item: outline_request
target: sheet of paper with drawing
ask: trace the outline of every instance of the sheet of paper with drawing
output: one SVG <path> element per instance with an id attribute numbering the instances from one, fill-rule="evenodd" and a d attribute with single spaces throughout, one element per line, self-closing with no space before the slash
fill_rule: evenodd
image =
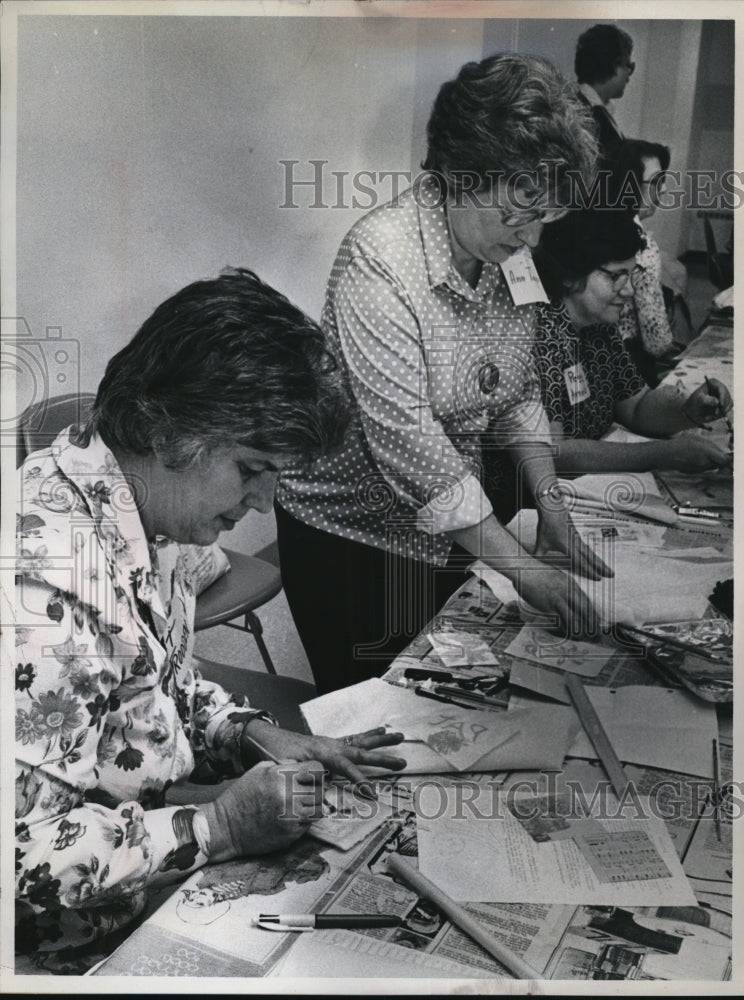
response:
<path id="1" fill-rule="evenodd" d="M 620 807 L 614 798 L 591 802 L 585 816 L 579 809 L 566 815 L 559 804 L 525 798 L 514 798 L 511 803 L 496 790 L 483 788 L 466 803 L 456 788 L 445 789 L 426 786 L 420 790 L 417 822 L 420 871 L 453 898 L 462 901 L 539 902 L 634 906 L 655 905 L 694 905 L 694 897 L 663 821 L 654 815 L 647 800 L 639 798 Z M 538 828 L 529 830 L 514 812 L 538 819 Z M 605 818 L 610 802 L 614 807 L 611 818 Z M 562 835 L 550 835 L 557 828 Z"/>
<path id="2" fill-rule="evenodd" d="M 543 663 L 585 677 L 596 677 L 614 654 L 614 650 L 609 647 L 598 644 L 560 637 L 544 629 L 526 625 L 517 634 L 505 651 L 509 655 L 535 663 Z"/>
<path id="3" fill-rule="evenodd" d="M 301 710 L 311 732 L 340 737 L 352 732 L 384 726 L 392 731 L 402 731 L 407 740 L 399 749 L 408 762 L 406 773 L 449 773 L 459 771 L 496 771 L 525 768 L 560 767 L 577 727 L 574 712 L 559 706 L 532 706 L 524 712 L 483 711 L 439 703 L 418 697 L 411 691 L 375 678 L 328 694 L 303 704 Z"/>

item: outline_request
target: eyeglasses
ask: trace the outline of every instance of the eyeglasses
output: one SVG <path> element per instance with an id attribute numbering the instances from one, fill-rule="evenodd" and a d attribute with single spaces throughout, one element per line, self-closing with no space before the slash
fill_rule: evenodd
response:
<path id="1" fill-rule="evenodd" d="M 632 75 L 635 69 L 635 61 L 629 61 L 621 65 L 623 69 L 624 68 L 628 70 L 628 76 Z"/>
<path id="2" fill-rule="evenodd" d="M 501 211 L 501 220 L 504 225 L 511 228 L 516 228 L 529 225 L 538 222 L 545 224 L 556 221 L 566 215 L 569 209 L 561 208 L 549 209 L 551 208 L 540 209 L 536 208 L 510 212 Z"/>
<path id="3" fill-rule="evenodd" d="M 644 271 L 643 267 L 639 265 L 635 265 L 631 270 L 624 269 L 613 271 L 601 266 L 595 269 L 604 274 L 611 280 L 613 289 L 616 291 L 626 286 L 629 280 L 633 285 Z"/>

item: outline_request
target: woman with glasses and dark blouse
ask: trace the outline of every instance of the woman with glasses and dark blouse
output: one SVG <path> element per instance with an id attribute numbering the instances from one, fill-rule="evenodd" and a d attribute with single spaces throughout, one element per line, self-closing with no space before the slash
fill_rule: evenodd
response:
<path id="1" fill-rule="evenodd" d="M 565 508 L 544 500 L 556 483 L 548 429 L 531 360 L 535 300 L 520 296 L 519 289 L 535 284 L 529 250 L 537 244 L 544 221 L 564 214 L 569 170 L 592 173 L 596 152 L 591 120 L 552 65 L 539 58 L 507 53 L 468 64 L 440 89 L 427 127 L 428 151 L 420 181 L 390 204 L 376 208 L 357 223 L 342 242 L 329 282 L 322 324 L 349 380 L 354 407 L 351 425 L 338 455 L 283 473 L 277 496 L 278 537 L 284 589 L 320 693 L 380 675 L 464 579 L 463 567 L 477 556 L 511 578 L 527 602 L 549 613 L 565 633 L 591 634 L 596 626 L 594 610 L 573 578 L 539 558 L 549 551 L 574 554 L 573 569 L 595 579 L 610 572 L 572 532 Z M 498 522 L 480 484 L 484 437 L 526 465 L 528 486 L 540 510 L 540 543 L 535 556 L 524 551 Z"/>
<path id="2" fill-rule="evenodd" d="M 675 469 L 687 472 L 700 472 L 732 464 L 732 455 L 699 435 L 685 435 L 677 432 L 698 428 L 730 411 L 732 404 L 728 391 L 717 379 L 708 379 L 687 397 L 666 386 L 650 390 L 639 373 L 616 327 L 623 307 L 631 299 L 638 276 L 637 254 L 645 247 L 644 235 L 629 211 L 593 209 L 572 212 L 544 228 L 535 262 L 551 303 L 538 306 L 534 352 L 540 379 L 542 398 L 553 432 L 556 469 L 565 473 Z M 623 444 L 600 440 L 615 422 L 636 433 L 656 440 Z"/>

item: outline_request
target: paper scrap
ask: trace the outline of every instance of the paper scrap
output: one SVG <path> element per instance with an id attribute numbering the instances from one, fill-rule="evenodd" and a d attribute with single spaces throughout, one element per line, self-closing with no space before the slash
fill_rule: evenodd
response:
<path id="1" fill-rule="evenodd" d="M 521 659 L 544 664 L 586 677 L 596 677 L 616 652 L 599 644 L 564 638 L 534 626 L 525 626 L 506 648 L 505 653 Z"/>
<path id="2" fill-rule="evenodd" d="M 348 786 L 339 786 L 331 784 L 326 789 L 323 802 L 323 818 L 312 823 L 308 832 L 317 839 L 346 851 L 359 842 L 393 816 L 395 811 L 390 795 L 379 791 L 377 801 L 361 798 Z"/>
<path id="3" fill-rule="evenodd" d="M 441 660 L 444 666 L 452 668 L 496 664 L 498 661 L 488 645 L 481 637 L 473 633 L 453 630 L 433 630 L 426 633 L 426 637 L 431 643 L 435 653 Z"/>

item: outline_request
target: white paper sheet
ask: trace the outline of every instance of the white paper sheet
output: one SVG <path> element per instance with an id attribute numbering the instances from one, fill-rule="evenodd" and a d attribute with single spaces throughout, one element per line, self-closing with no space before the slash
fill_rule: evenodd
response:
<path id="1" fill-rule="evenodd" d="M 604 621 L 637 625 L 657 621 L 674 621 L 702 617 L 707 607 L 707 597 L 717 582 L 733 575 L 733 561 L 725 558 L 701 560 L 696 548 L 690 548 L 686 559 L 675 547 L 672 558 L 666 559 L 664 548 L 640 548 L 636 541 L 624 541 L 619 530 L 611 549 L 595 529 L 591 538 L 582 530 L 581 536 L 596 548 L 598 554 L 608 562 L 614 571 L 614 577 L 593 581 L 577 576 L 578 584 L 590 598 Z M 499 573 L 477 561 L 471 568 L 486 584 L 498 598 L 506 603 L 518 600 L 524 621 L 531 621 L 540 614 L 520 599 L 513 585 Z M 522 510 L 507 528 L 528 551 L 534 548 L 537 522 L 537 512 Z M 705 546 L 706 557 L 710 555 L 709 546 Z"/>
<path id="2" fill-rule="evenodd" d="M 630 685 L 625 687 L 609 688 L 586 686 L 586 690 L 619 760 L 709 778 L 713 773 L 712 740 L 718 737 L 717 719 L 715 707 L 682 690 L 640 685 Z M 568 751 L 568 756 L 597 759 L 597 754 L 582 728 Z M 520 696 L 512 699 L 510 706 L 525 708 L 531 704 L 530 699 Z"/>
<path id="3" fill-rule="evenodd" d="M 645 834 L 668 874 L 664 877 L 614 882 L 600 881 L 574 840 L 562 839 L 537 843 L 512 814 L 496 792 L 484 788 L 467 806 L 469 814 L 463 817 L 463 803 L 456 789 L 424 787 L 419 798 L 417 826 L 419 845 L 419 867 L 423 874 L 457 901 L 539 902 L 634 906 L 653 905 L 695 905 L 695 899 L 663 822 L 653 815 L 647 800 L 639 799 L 624 810 L 626 818 L 597 819 L 606 832 L 617 834 L 626 831 Z M 625 862 L 632 875 L 632 853 Z M 618 863 L 622 863 L 622 854 L 618 852 Z"/>
<path id="4" fill-rule="evenodd" d="M 538 664 L 544 664 L 585 677 L 596 677 L 616 651 L 600 644 L 565 638 L 533 626 L 524 626 L 504 651 L 509 655 Z"/>
<path id="5" fill-rule="evenodd" d="M 481 737 L 484 753 L 468 765 L 457 767 L 426 743 L 417 741 L 402 744 L 398 752 L 409 761 L 404 773 L 450 773 L 460 770 L 495 771 L 526 768 L 560 768 L 577 728 L 576 715 L 570 708 L 558 705 L 535 705 L 523 713 L 483 712 L 463 709 L 422 699 L 407 690 L 375 678 L 325 695 L 303 704 L 301 710 L 311 732 L 337 737 L 381 726 L 389 726 L 393 731 L 418 732 L 417 728 L 432 718 L 432 710 L 445 709 L 450 717 L 455 713 L 467 727 L 486 715 L 492 733 L 491 748 L 487 750 L 487 742 Z"/>

